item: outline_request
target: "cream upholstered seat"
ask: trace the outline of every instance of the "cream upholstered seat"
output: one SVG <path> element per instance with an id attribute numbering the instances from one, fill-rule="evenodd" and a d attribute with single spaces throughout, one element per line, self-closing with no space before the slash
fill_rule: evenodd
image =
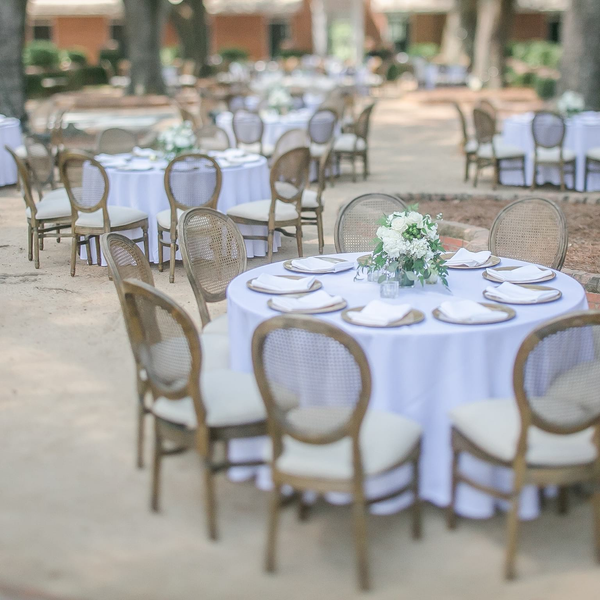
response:
<path id="1" fill-rule="evenodd" d="M 488 159 L 492 159 L 495 151 L 495 155 L 497 159 L 520 158 L 525 157 L 525 153 L 520 147 L 504 144 L 494 142 L 494 149 L 490 143 L 483 144 L 478 148 L 477 154 L 479 158 Z"/>
<path id="2" fill-rule="evenodd" d="M 131 223 L 137 222 L 147 218 L 147 214 L 135 208 L 116 206 L 108 206 L 107 209 L 111 227 L 121 227 Z M 80 213 L 75 225 L 79 227 L 94 228 L 102 229 L 104 225 L 102 209 L 91 213 Z"/>
<path id="3" fill-rule="evenodd" d="M 360 434 L 360 441 L 363 467 L 365 475 L 370 476 L 384 472 L 403 462 L 414 449 L 421 436 L 421 427 L 416 423 L 398 415 L 373 410 L 369 410 L 366 415 L 362 424 Z M 281 472 L 302 477 L 330 479 L 352 479 L 354 471 L 352 453 L 352 442 L 349 437 L 330 444 L 318 445 L 303 443 L 288 436 L 283 437 L 283 452 L 276 462 L 276 466 Z M 292 411 L 289 418 L 294 420 Z"/>
<path id="4" fill-rule="evenodd" d="M 203 331 L 200 337 L 201 346 L 203 351 L 202 373 L 222 369 L 228 369 L 230 365 L 230 361 L 229 340 L 227 335 L 218 335 L 214 333 L 205 334 Z"/>
<path id="5" fill-rule="evenodd" d="M 38 219 L 67 218 L 71 216 L 71 206 L 68 197 L 65 192 L 64 197 L 58 197 L 50 198 L 52 191 L 44 197 L 43 201 L 38 203 L 36 214 Z M 31 218 L 31 209 L 27 207 L 26 212 L 27 217 Z M 64 190 L 53 190 L 57 192 Z"/>
<path id="6" fill-rule="evenodd" d="M 70 208 L 70 204 L 66 188 L 58 188 L 56 189 L 47 191 L 43 196 L 42 201 L 62 201 L 66 203 Z"/>
<path id="7" fill-rule="evenodd" d="M 321 144 L 312 142 L 310 145 L 310 149 L 311 157 L 315 158 L 319 158 L 327 151 L 329 147 L 329 143 L 323 143 Z"/>
<path id="8" fill-rule="evenodd" d="M 167 209 L 162 211 L 157 214 L 157 223 L 165 229 L 169 229 L 171 222 L 171 209 Z M 177 208 L 177 222 L 180 218 L 185 211 L 184 210 Z"/>
<path id="9" fill-rule="evenodd" d="M 248 153 L 261 154 L 266 157 L 272 156 L 275 148 L 275 146 L 273 145 L 258 142 L 249 144 L 241 143 L 241 142 L 236 146 L 240 149 Z"/>
<path id="10" fill-rule="evenodd" d="M 464 148 L 465 153 L 472 154 L 477 152 L 478 148 L 478 143 L 476 139 L 472 138 L 466 141 Z M 502 143 L 502 135 L 496 134 L 493 139 L 494 139 L 494 144 L 498 145 Z"/>
<path id="11" fill-rule="evenodd" d="M 548 163 L 552 164 L 559 163 L 561 159 L 559 147 L 549 148 L 537 147 L 536 159 L 539 164 Z M 564 162 L 570 162 L 576 160 L 576 156 L 575 152 L 566 148 L 562 148 L 562 158 Z"/>
<path id="12" fill-rule="evenodd" d="M 587 151 L 586 156 L 591 159 L 596 161 L 600 161 L 600 147 L 594 147 L 596 148 L 592 148 Z"/>
<path id="13" fill-rule="evenodd" d="M 271 204 L 271 200 L 262 200 L 241 204 L 233 207 L 227 211 L 228 216 L 254 220 L 268 222 L 269 218 L 269 212 Z M 277 199 L 275 207 L 275 221 L 286 221 L 298 218 L 298 214 L 294 205 L 285 203 Z"/>
<path id="14" fill-rule="evenodd" d="M 207 334 L 212 335 L 228 335 L 229 330 L 227 314 L 224 314 L 209 321 L 204 327 L 202 331 L 205 336 Z"/>
<path id="15" fill-rule="evenodd" d="M 353 152 L 355 149 L 359 151 L 364 151 L 366 148 L 366 144 L 364 138 L 359 138 L 353 133 L 343 133 L 335 140 L 334 145 L 334 152 Z"/>
<path id="16" fill-rule="evenodd" d="M 317 190 L 305 189 L 302 195 L 302 208 L 316 208 L 319 206 L 318 199 L 318 194 Z"/>
<path id="17" fill-rule="evenodd" d="M 510 462 L 514 460 L 521 428 L 521 420 L 516 402 L 512 398 L 501 400 L 489 400 L 466 404 L 453 409 L 450 414 L 453 425 L 460 433 L 490 455 L 502 461 Z M 527 463 L 531 465 L 553 467 L 591 463 L 598 457 L 593 442 L 594 429 L 589 429 L 569 436 L 552 434 L 531 426 L 528 435 Z"/>
<path id="18" fill-rule="evenodd" d="M 251 374 L 223 369 L 202 374 L 201 383 L 202 400 L 206 410 L 206 424 L 211 427 L 222 427 L 263 421 L 266 416 L 266 411 L 255 380 Z M 172 423 L 182 425 L 189 429 L 195 429 L 197 425 L 197 417 L 192 399 L 188 397 L 180 400 L 169 400 L 165 398 L 159 398 L 152 407 L 152 411 L 155 416 Z"/>

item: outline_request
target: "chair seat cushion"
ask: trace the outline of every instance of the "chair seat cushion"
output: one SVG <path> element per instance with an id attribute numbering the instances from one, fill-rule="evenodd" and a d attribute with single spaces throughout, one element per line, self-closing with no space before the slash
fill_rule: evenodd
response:
<path id="1" fill-rule="evenodd" d="M 525 156 L 525 152 L 519 147 L 494 142 L 494 147 L 496 156 L 498 159 L 521 158 Z M 478 157 L 486 159 L 490 159 L 493 157 L 492 144 L 488 143 L 489 144 L 481 144 L 477 153 Z"/>
<path id="2" fill-rule="evenodd" d="M 25 146 L 26 145 L 21 145 L 15 148 L 14 147 L 14 152 L 18 158 L 24 159 L 24 161 L 27 157 L 27 150 Z"/>
<path id="3" fill-rule="evenodd" d="M 263 222 L 268 222 L 271 200 L 262 200 L 251 202 L 238 205 L 228 210 L 227 214 L 232 217 L 236 217 Z M 275 210 L 275 220 L 280 222 L 283 221 L 291 221 L 298 218 L 298 214 L 294 205 L 277 200 Z"/>
<path id="4" fill-rule="evenodd" d="M 202 332 L 203 334 L 218 335 L 228 335 L 229 329 L 228 324 L 228 320 L 227 313 L 211 320 L 203 329 Z"/>
<path id="5" fill-rule="evenodd" d="M 317 208 L 319 205 L 318 200 L 318 196 L 317 191 L 313 190 L 304 190 L 302 196 L 302 208 Z"/>
<path id="6" fill-rule="evenodd" d="M 128 207 L 114 206 L 107 207 L 111 227 L 120 227 L 143 220 L 148 218 L 147 214 L 140 210 Z M 101 210 L 90 213 L 80 213 L 75 226 L 90 228 L 103 228 L 103 215 Z"/>
<path id="7" fill-rule="evenodd" d="M 255 380 L 252 374 L 237 372 L 225 369 L 203 373 L 201 380 L 202 400 L 206 410 L 206 421 L 209 426 L 214 427 L 232 426 L 260 422 L 266 418 L 266 411 Z M 153 414 L 161 419 L 193 429 L 197 428 L 197 418 L 192 399 L 170 400 L 163 398 L 159 398 L 152 407 Z"/>
<path id="8" fill-rule="evenodd" d="M 514 459 L 521 427 L 521 420 L 515 399 L 495 399 L 466 404 L 455 408 L 449 414 L 454 427 L 466 438 L 490 455 L 503 461 L 510 462 Z M 593 433 L 592 429 L 571 435 L 560 435 L 552 434 L 530 426 L 528 437 L 527 464 L 531 466 L 556 467 L 590 463 L 596 459 L 596 451 L 592 441 Z"/>
<path id="9" fill-rule="evenodd" d="M 169 230 L 171 225 L 171 209 L 167 209 L 162 211 L 157 214 L 157 221 L 158 225 L 164 229 Z M 182 209 L 177 209 L 177 220 L 179 220 L 184 212 Z"/>
<path id="10" fill-rule="evenodd" d="M 597 161 L 600 161 L 600 147 L 596 147 L 587 151 L 586 156 L 590 159 Z"/>
<path id="11" fill-rule="evenodd" d="M 61 197 L 57 194 L 50 198 L 51 194 L 47 194 L 41 202 L 37 203 L 36 219 L 63 219 L 72 217 L 71 206 L 68 197 Z M 27 217 L 31 218 L 31 210 L 27 207 L 26 212 Z M 53 190 L 57 192 L 64 190 Z"/>
<path id="12" fill-rule="evenodd" d="M 261 146 L 259 142 L 249 144 L 241 143 L 236 144 L 238 148 L 243 150 L 248 153 L 261 154 L 266 157 L 272 156 L 275 146 L 263 143 L 262 146 L 262 153 L 261 150 Z"/>
<path id="13" fill-rule="evenodd" d="M 361 151 L 365 150 L 366 146 L 365 140 L 362 138 L 357 138 L 356 134 L 352 133 L 343 133 L 337 137 L 334 143 L 334 151 L 339 152 L 348 152 Z"/>
<path id="14" fill-rule="evenodd" d="M 323 144 L 313 143 L 310 144 L 310 154 L 312 158 L 321 158 L 326 151 L 328 147 L 327 143 Z"/>
<path id="15" fill-rule="evenodd" d="M 398 415 L 369 409 L 366 414 L 361 427 L 360 438 L 363 466 L 365 474 L 370 476 L 387 471 L 405 460 L 418 443 L 421 436 L 421 428 L 417 423 Z M 302 477 L 342 480 L 352 479 L 353 474 L 352 443 L 349 437 L 330 444 L 322 445 L 307 444 L 296 440 L 288 436 L 284 436 L 282 454 L 277 460 L 276 466 L 281 472 Z"/>
<path id="16" fill-rule="evenodd" d="M 468 154 L 472 154 L 477 152 L 478 147 L 478 143 L 476 139 L 472 138 L 467 141 L 464 147 L 464 151 Z M 494 144 L 501 144 L 502 135 L 496 134 L 494 137 Z"/>
<path id="17" fill-rule="evenodd" d="M 202 352 L 202 372 L 225 369 L 229 369 L 230 362 L 229 339 L 227 335 L 221 335 L 214 333 L 205 333 L 204 330 L 200 337 Z"/>
<path id="18" fill-rule="evenodd" d="M 68 194 L 65 188 L 58 188 L 44 193 L 43 196 L 42 201 L 54 201 L 56 200 L 65 201 L 69 204 L 69 199 Z"/>
<path id="19" fill-rule="evenodd" d="M 560 163 L 560 147 L 554 148 L 537 148 L 537 163 Z M 563 158 L 564 162 L 576 161 L 576 153 L 566 148 L 563 148 Z"/>

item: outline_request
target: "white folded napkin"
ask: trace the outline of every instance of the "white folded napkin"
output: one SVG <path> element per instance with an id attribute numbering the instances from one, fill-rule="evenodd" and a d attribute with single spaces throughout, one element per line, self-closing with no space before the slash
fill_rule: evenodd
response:
<path id="1" fill-rule="evenodd" d="M 454 301 L 445 301 L 439 306 L 439 310 L 447 317 L 455 321 L 470 323 L 492 322 L 499 321 L 506 319 L 506 313 L 498 311 L 494 311 L 472 300 L 458 300 Z"/>
<path id="2" fill-rule="evenodd" d="M 131 154 L 113 154 L 115 155 L 102 153 L 95 156 L 96 160 L 101 163 L 117 161 L 126 161 L 131 159 Z"/>
<path id="3" fill-rule="evenodd" d="M 346 312 L 347 316 L 356 324 L 384 326 L 403 318 L 412 310 L 411 306 L 407 304 L 394 305 L 378 300 L 372 300 L 361 311 L 355 312 Z"/>
<path id="4" fill-rule="evenodd" d="M 503 282 L 511 282 L 515 283 L 531 281 L 537 281 L 552 273 L 552 270 L 540 268 L 535 265 L 527 265 L 513 270 L 505 271 L 501 271 L 488 268 L 486 270 L 489 274 Z"/>
<path id="5" fill-rule="evenodd" d="M 277 308 L 286 312 L 290 312 L 302 310 L 323 308 L 335 305 L 343 301 L 340 296 L 332 296 L 322 290 L 320 290 L 311 294 L 298 298 L 275 297 L 271 299 L 272 305 Z"/>
<path id="6" fill-rule="evenodd" d="M 296 268 L 311 272 L 318 271 L 325 271 L 335 273 L 353 268 L 354 263 L 350 261 L 337 262 L 333 263 L 318 257 L 310 257 L 308 258 L 292 260 L 292 266 Z"/>
<path id="7" fill-rule="evenodd" d="M 241 157 L 245 155 L 245 151 L 241 149 L 233 148 L 223 150 L 222 155 L 228 158 Z"/>
<path id="8" fill-rule="evenodd" d="M 150 157 L 156 155 L 156 150 L 149 148 L 142 148 L 135 146 L 137 147 L 134 147 L 132 152 L 134 156 L 145 157 Z"/>
<path id="9" fill-rule="evenodd" d="M 489 286 L 486 289 L 488 296 L 496 300 L 523 302 L 531 302 L 533 303 L 552 298 L 557 295 L 557 290 L 552 290 L 544 291 L 528 289 L 508 282 L 504 282 L 499 287 Z"/>
<path id="10" fill-rule="evenodd" d="M 283 277 L 263 273 L 253 280 L 252 285 L 263 290 L 270 291 L 295 292 L 306 292 L 311 288 L 315 280 L 314 276 L 305 277 L 298 279 L 290 279 Z"/>
<path id="11" fill-rule="evenodd" d="M 446 260 L 446 264 L 450 266 L 461 266 L 476 267 L 485 264 L 489 259 L 491 255 L 490 251 L 471 252 L 465 248 L 461 248 L 451 258 Z"/>

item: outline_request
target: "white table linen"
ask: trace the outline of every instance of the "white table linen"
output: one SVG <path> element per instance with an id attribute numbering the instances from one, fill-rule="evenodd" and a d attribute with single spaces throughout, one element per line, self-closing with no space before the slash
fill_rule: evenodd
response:
<path id="1" fill-rule="evenodd" d="M 12 157 L 5 148 L 6 145 L 13 150 L 22 145 L 22 141 L 20 121 L 17 119 L 0 116 L 0 187 L 15 184 L 17 181 L 17 168 Z"/>
<path id="2" fill-rule="evenodd" d="M 338 312 L 317 316 L 349 332 L 363 348 L 369 361 L 373 380 L 371 408 L 392 412 L 413 419 L 423 427 L 424 433 L 421 466 L 421 497 L 439 506 L 446 506 L 450 500 L 451 474 L 451 456 L 449 411 L 459 405 L 484 399 L 513 397 L 512 372 L 517 351 L 524 338 L 538 325 L 561 314 L 588 308 L 584 288 L 575 280 L 559 272 L 551 284 L 563 292 L 561 299 L 553 303 L 516 307 L 517 316 L 510 321 L 485 325 L 459 325 L 441 322 L 432 317 L 431 311 L 447 300 L 458 299 L 484 301 L 483 292 L 489 284 L 480 271 L 450 271 L 448 292 L 441 284 L 404 288 L 393 304 L 408 304 L 426 314 L 426 320 L 413 326 L 394 328 L 366 328 L 344 322 Z M 280 262 L 251 270 L 237 277 L 228 288 L 228 313 L 232 369 L 252 373 L 251 340 L 255 329 L 261 322 L 278 314 L 267 306 L 268 298 L 247 288 L 246 282 L 262 273 L 281 275 L 287 273 Z M 349 307 L 364 306 L 379 296 L 379 285 L 365 280 L 354 281 L 355 270 L 334 274 L 319 275 L 324 291 L 346 299 Z M 496 500 L 467 486 L 460 486 L 457 499 L 458 512 L 467 517 L 484 518 L 492 516 Z M 512 474 L 510 470 L 491 467 L 469 456 L 462 456 L 461 468 L 472 477 L 486 484 L 508 489 Z M 405 468 L 367 482 L 367 495 L 379 495 L 400 487 L 408 481 L 408 472 Z M 536 489 L 528 488 L 522 493 L 521 518 L 534 518 L 538 511 Z M 264 440 L 232 444 L 232 455 L 238 459 L 259 454 Z M 375 512 L 390 512 L 410 504 L 410 497 L 374 505 Z M 259 485 L 268 487 L 268 468 L 259 473 Z M 522 265 L 519 261 L 502 259 L 502 266 Z M 346 259 L 355 260 L 364 253 L 338 255 Z"/>
<path id="3" fill-rule="evenodd" d="M 594 112 L 586 112 L 566 119 L 566 131 L 564 147 L 576 153 L 576 166 L 575 189 L 579 191 L 584 191 L 585 154 L 592 148 L 600 146 L 600 113 Z M 531 128 L 533 113 L 529 112 L 504 119 L 502 138 L 504 144 L 520 147 L 526 154 L 526 169 L 527 185 L 531 185 L 533 178 L 533 163 L 534 143 Z M 560 185 L 560 175 L 557 167 L 539 166 L 537 180 L 538 184 L 549 182 L 555 185 Z M 505 185 L 522 185 L 522 175 L 517 171 L 501 172 L 501 183 Z M 600 175 L 591 173 L 588 178 L 588 191 L 600 191 Z M 571 175 L 566 175 L 565 182 L 568 188 L 573 186 L 573 179 Z"/>

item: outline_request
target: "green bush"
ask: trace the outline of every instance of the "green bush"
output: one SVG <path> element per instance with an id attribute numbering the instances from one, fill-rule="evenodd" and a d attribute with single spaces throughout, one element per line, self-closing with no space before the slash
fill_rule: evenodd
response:
<path id="1" fill-rule="evenodd" d="M 224 61 L 233 62 L 244 61 L 248 59 L 249 53 L 245 49 L 232 47 L 233 48 L 225 48 L 220 51 L 219 54 Z"/>
<path id="2" fill-rule="evenodd" d="M 368 57 L 377 57 L 381 58 L 381 60 L 385 61 L 391 59 L 393 55 L 393 51 L 388 48 L 379 48 L 369 51 L 367 54 Z"/>
<path id="3" fill-rule="evenodd" d="M 44 73 L 26 74 L 25 77 L 25 87 L 27 98 L 42 98 L 47 97 L 58 91 L 63 91 L 66 89 L 70 89 L 70 72 L 54 70 L 56 71 L 48 71 Z M 59 81 L 67 79 L 67 85 L 55 88 L 43 87 L 42 82 L 50 79 L 55 79 Z"/>
<path id="4" fill-rule="evenodd" d="M 69 60 L 72 64 L 82 66 L 86 66 L 88 63 L 88 59 L 86 50 L 82 48 L 72 48 L 64 51 L 65 58 Z"/>
<path id="5" fill-rule="evenodd" d="M 557 80 L 553 78 L 536 77 L 535 88 L 536 92 L 541 100 L 548 100 L 556 96 L 557 84 Z"/>
<path id="6" fill-rule="evenodd" d="M 168 66 L 172 64 L 175 60 L 181 58 L 179 46 L 170 46 L 168 47 L 163 47 L 160 53 L 161 57 L 161 61 L 163 65 Z"/>
<path id="7" fill-rule="evenodd" d="M 109 83 L 107 71 L 101 66 L 87 66 L 80 69 L 79 72 L 81 78 L 80 82 L 82 86 L 91 86 L 106 85 Z"/>
<path id="8" fill-rule="evenodd" d="M 283 59 L 292 58 L 301 58 L 306 55 L 311 53 L 307 51 L 299 49 L 289 48 L 291 49 L 279 49 L 278 56 Z"/>
<path id="9" fill-rule="evenodd" d="M 432 43 L 421 43 L 417 44 L 410 44 L 408 55 L 415 57 L 421 57 L 427 59 L 431 59 L 438 55 L 440 49 L 438 44 Z"/>
<path id="10" fill-rule="evenodd" d="M 538 40 L 526 42 L 516 42 L 509 45 L 508 50 L 508 55 L 525 63 L 532 68 L 547 67 L 555 69 L 559 67 L 562 54 L 562 46 L 559 44 Z"/>
<path id="11" fill-rule="evenodd" d="M 26 66 L 35 66 L 47 69 L 50 69 L 58 67 L 60 63 L 60 54 L 58 49 L 52 42 L 46 41 L 33 41 L 26 45 L 23 55 L 23 61 Z"/>
<path id="12" fill-rule="evenodd" d="M 119 72 L 118 71 L 118 65 L 119 61 L 125 58 L 123 53 L 120 48 L 105 48 L 100 51 L 99 58 L 100 62 L 104 61 L 108 61 L 112 66 L 115 73 Z"/>

